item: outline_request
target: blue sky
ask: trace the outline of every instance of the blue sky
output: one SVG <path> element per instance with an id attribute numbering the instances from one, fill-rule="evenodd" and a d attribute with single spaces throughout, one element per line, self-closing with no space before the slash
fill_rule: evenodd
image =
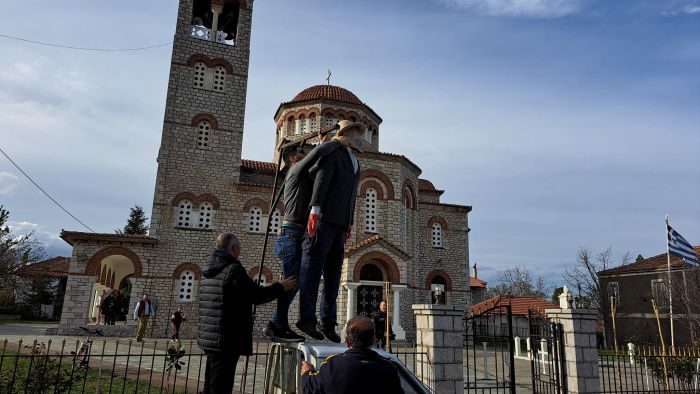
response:
<path id="1" fill-rule="evenodd" d="M 332 83 L 350 89 L 385 119 L 380 129 L 380 150 L 407 155 L 438 188 L 445 189 L 444 202 L 472 205 L 470 242 L 471 260 L 479 263 L 481 276 L 491 281 L 500 270 L 520 264 L 556 283 L 564 266 L 572 263 L 580 245 L 598 251 L 612 246 L 617 259 L 625 252 L 650 256 L 665 252 L 663 216 L 668 212 L 672 224 L 694 245 L 700 241 L 700 1 L 490 0 L 396 0 L 340 2 L 330 0 L 256 1 L 243 152 L 246 159 L 271 160 L 276 107 L 306 87 L 323 82 L 328 68 L 333 72 Z M 0 146 L 57 199 L 95 230 L 110 232 L 123 225 L 130 206 L 142 203 L 150 212 L 170 60 L 170 46 L 137 52 L 104 53 L 78 52 L 0 39 Z M 116 2 L 77 0 L 56 2 L 34 1 L 30 18 L 6 18 L 0 33 L 67 45 L 110 48 L 136 47 L 170 42 L 173 36 L 177 2 L 161 0 Z M 81 226 L 53 205 L 0 156 L 0 203 L 10 210 L 15 230 L 35 229 L 52 254 L 69 254 L 69 247 L 56 237 L 62 228 L 81 231 Z M 27 15 L 26 2 L 3 0 L 0 5 L 3 15 Z"/>

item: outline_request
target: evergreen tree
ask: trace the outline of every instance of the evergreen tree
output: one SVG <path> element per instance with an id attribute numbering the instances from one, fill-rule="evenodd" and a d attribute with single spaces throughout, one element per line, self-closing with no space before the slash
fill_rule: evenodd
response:
<path id="1" fill-rule="evenodd" d="M 145 215 L 145 212 L 142 206 L 136 205 L 130 209 L 130 214 L 127 223 L 123 229 L 117 229 L 116 233 L 120 234 L 141 235 L 147 235 L 149 227 L 146 223 L 148 219 Z"/>

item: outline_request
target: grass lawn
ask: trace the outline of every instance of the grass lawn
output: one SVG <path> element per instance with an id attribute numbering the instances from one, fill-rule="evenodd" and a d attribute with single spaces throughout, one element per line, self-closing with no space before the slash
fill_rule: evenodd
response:
<path id="1" fill-rule="evenodd" d="M 166 390 L 160 386 L 164 374 L 160 371 L 142 370 L 137 380 L 136 371 L 130 372 L 126 379 L 123 371 L 115 371 L 113 376 L 111 368 L 107 368 L 100 370 L 94 366 L 87 369 L 79 368 L 73 369 L 71 356 L 62 360 L 37 355 L 33 356 L 22 353 L 18 358 L 18 353 L 8 351 L 0 354 L 0 392 L 35 393 L 128 393 L 160 393 Z M 182 387 L 170 388 L 167 393 L 186 393 Z M 189 387 L 188 391 L 193 392 L 195 387 Z"/>

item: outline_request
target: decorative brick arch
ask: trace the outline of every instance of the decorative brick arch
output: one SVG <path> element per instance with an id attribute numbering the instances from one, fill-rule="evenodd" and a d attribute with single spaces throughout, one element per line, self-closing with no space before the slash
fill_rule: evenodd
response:
<path id="1" fill-rule="evenodd" d="M 391 283 L 400 283 L 400 273 L 397 265 L 393 259 L 388 255 L 382 252 L 377 251 L 373 251 L 367 253 L 360 258 L 355 265 L 353 272 L 353 281 L 358 282 L 360 281 L 360 274 L 363 267 L 368 264 L 375 264 L 379 266 Z"/>
<path id="2" fill-rule="evenodd" d="M 210 59 L 207 55 L 197 53 L 192 55 L 188 58 L 186 64 L 190 67 L 194 67 L 195 63 L 200 62 L 204 63 L 205 65 L 209 66 Z"/>
<path id="3" fill-rule="evenodd" d="M 437 215 L 430 218 L 427 223 L 427 228 L 432 229 L 432 225 L 435 223 L 439 223 L 441 226 L 442 230 L 447 230 L 449 227 L 447 221 L 442 217 Z"/>
<path id="4" fill-rule="evenodd" d="M 222 58 L 217 58 L 210 60 L 209 65 L 210 67 L 223 66 L 225 70 L 227 75 L 233 75 L 234 71 L 233 67 L 230 62 Z"/>
<path id="5" fill-rule="evenodd" d="M 359 197 L 366 196 L 367 189 L 372 188 L 377 191 L 377 200 L 386 200 L 386 196 L 384 187 L 379 183 L 374 180 L 367 180 L 361 184 Z"/>
<path id="6" fill-rule="evenodd" d="M 407 196 L 409 200 L 408 208 L 412 210 L 416 210 L 417 206 L 416 202 L 417 200 L 415 190 L 411 182 L 406 178 L 403 183 L 402 190 L 402 202 L 404 202 Z"/>
<path id="7" fill-rule="evenodd" d="M 196 280 L 199 280 L 201 276 L 201 270 L 198 264 L 187 262 L 189 263 L 183 263 L 176 267 L 173 273 L 173 279 L 179 279 L 181 274 L 186 271 L 192 271 Z"/>
<path id="8" fill-rule="evenodd" d="M 263 265 L 262 275 L 263 275 L 265 279 L 265 283 L 270 284 L 272 283 L 273 279 L 272 273 L 270 269 L 264 266 Z M 249 277 L 255 281 L 257 279 L 259 271 L 259 267 L 258 266 L 251 268 L 248 273 Z"/>
<path id="9" fill-rule="evenodd" d="M 208 202 L 212 204 L 214 210 L 215 209 L 219 209 L 220 205 L 220 203 L 218 199 L 213 195 L 208 193 L 206 193 L 197 197 L 197 203 L 200 204 L 204 202 Z"/>
<path id="10" fill-rule="evenodd" d="M 129 249 L 119 246 L 109 246 L 95 253 L 89 260 L 86 267 L 85 274 L 96 276 L 100 275 L 101 265 L 102 260 L 113 255 L 120 255 L 129 259 L 132 263 L 134 267 L 134 276 L 141 276 L 143 269 L 141 260 L 134 252 Z M 109 281 L 110 277 L 106 279 Z"/>
<path id="11" fill-rule="evenodd" d="M 269 203 L 268 203 L 263 200 L 259 198 L 252 198 L 246 202 L 243 208 L 243 211 L 247 213 L 248 212 L 255 206 L 257 206 L 261 208 L 262 212 L 266 214 L 269 213 Z"/>
<path id="12" fill-rule="evenodd" d="M 197 127 L 200 121 L 205 121 L 209 122 L 213 130 L 214 129 L 218 129 L 218 123 L 216 119 L 212 114 L 206 113 L 202 113 L 197 115 L 192 118 L 191 124 L 193 127 Z"/>
<path id="13" fill-rule="evenodd" d="M 177 194 L 176 194 L 172 201 L 171 205 L 174 207 L 178 207 L 179 203 L 184 200 L 188 200 L 188 201 L 192 202 L 193 206 L 197 204 L 197 197 L 194 193 L 188 192 L 181 192 Z"/>
<path id="14" fill-rule="evenodd" d="M 426 288 L 431 291 L 431 285 L 434 278 L 439 276 L 445 279 L 445 291 L 452 291 L 452 282 L 451 278 L 448 273 L 442 270 L 437 269 L 430 272 L 427 277 L 426 282 Z"/>
<path id="15" fill-rule="evenodd" d="M 361 175 L 361 181 L 367 178 L 376 178 L 381 181 L 384 185 L 386 190 L 386 195 L 385 199 L 390 200 L 394 200 L 395 196 L 393 185 L 390 179 L 382 172 L 378 170 L 374 169 L 365 169 L 367 170 L 362 170 Z"/>

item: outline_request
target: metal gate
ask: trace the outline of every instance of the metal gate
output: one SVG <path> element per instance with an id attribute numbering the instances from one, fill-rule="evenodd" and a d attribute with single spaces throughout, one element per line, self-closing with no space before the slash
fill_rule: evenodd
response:
<path id="1" fill-rule="evenodd" d="M 530 309 L 528 315 L 530 335 L 530 345 L 529 354 L 532 378 L 533 394 L 564 394 L 568 393 L 566 383 L 565 365 L 562 324 L 553 322 Z"/>
<path id="2" fill-rule="evenodd" d="M 515 370 L 512 309 L 510 305 L 494 307 L 465 318 L 465 334 L 464 375 L 466 392 L 483 394 L 510 393 L 515 393 Z"/>

